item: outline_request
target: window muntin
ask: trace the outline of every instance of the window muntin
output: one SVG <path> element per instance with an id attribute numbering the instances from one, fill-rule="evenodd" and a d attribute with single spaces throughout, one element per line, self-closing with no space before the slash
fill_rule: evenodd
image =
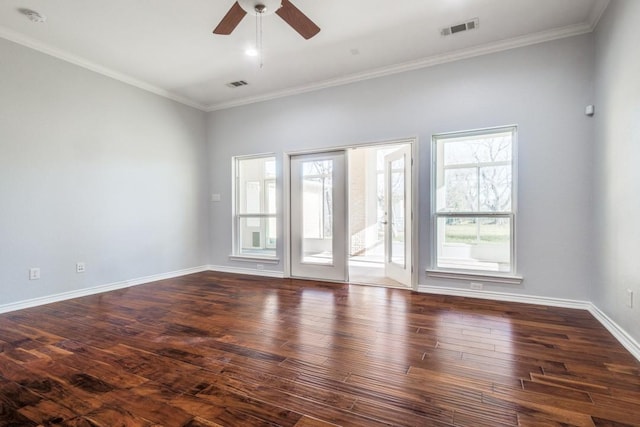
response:
<path id="1" fill-rule="evenodd" d="M 433 218 L 435 243 L 434 270 L 489 272 L 503 274 L 515 274 L 515 226 L 515 187 L 514 176 L 516 133 L 515 126 L 497 129 L 441 135 L 434 136 L 434 141 Z"/>
<path id="2" fill-rule="evenodd" d="M 234 242 L 233 249 L 234 255 L 264 257 L 275 257 L 277 240 L 276 217 L 276 171 L 275 156 L 238 157 L 234 159 L 235 191 L 234 216 Z"/>

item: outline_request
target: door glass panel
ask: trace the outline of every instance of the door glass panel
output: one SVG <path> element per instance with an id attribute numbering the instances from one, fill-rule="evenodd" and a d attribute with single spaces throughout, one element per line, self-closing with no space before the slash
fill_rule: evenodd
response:
<path id="1" fill-rule="evenodd" d="M 333 265 L 333 259 L 333 160 L 316 160 L 303 162 L 302 169 L 302 246 L 302 263 L 308 263 Z"/>
<path id="2" fill-rule="evenodd" d="M 403 157 L 389 163 L 391 170 L 389 176 L 391 181 L 390 186 L 389 215 L 391 239 L 390 238 L 391 245 L 389 249 L 390 255 L 389 261 L 394 264 L 402 266 L 404 269 L 405 263 L 405 159 Z"/>

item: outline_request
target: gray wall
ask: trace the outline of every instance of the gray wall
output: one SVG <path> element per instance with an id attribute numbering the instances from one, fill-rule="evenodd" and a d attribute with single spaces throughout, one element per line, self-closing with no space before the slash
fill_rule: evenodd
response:
<path id="1" fill-rule="evenodd" d="M 640 342 L 640 130 L 640 56 L 638 52 L 640 41 L 640 27 L 636 24 L 640 13 L 640 2 L 636 0 L 613 0 L 608 8 L 598 27 L 596 34 L 596 133 L 595 180 L 598 203 L 593 204 L 597 215 L 596 229 L 600 232 L 596 246 L 599 274 L 595 288 L 594 303 L 635 339 Z M 627 289 L 633 290 L 635 299 L 633 308 L 626 307 Z"/>
<path id="2" fill-rule="evenodd" d="M 208 254 L 208 174 L 205 115 L 201 112 L 5 40 L 0 39 L 0 305 L 152 275 L 205 265 Z M 28 281 L 29 267 L 41 267 L 42 278 L 37 281 Z M 86 262 L 86 274 L 75 274 L 76 261 Z"/>
<path id="3" fill-rule="evenodd" d="M 425 278 L 424 270 L 429 266 L 429 159 L 431 134 L 510 124 L 519 125 L 519 211 L 517 219 L 518 271 L 526 278 L 522 285 L 506 286 L 491 285 L 484 289 L 551 297 L 589 300 L 593 275 L 591 225 L 592 189 L 591 180 L 593 120 L 584 115 L 584 106 L 593 102 L 593 35 L 585 35 L 503 52 L 310 93 L 211 113 L 208 119 L 208 133 L 212 192 L 222 194 L 222 201 L 212 204 L 211 234 L 212 240 L 211 265 L 240 268 L 256 268 L 255 263 L 230 262 L 231 244 L 231 156 L 268 152 L 276 152 L 280 162 L 284 152 L 415 136 L 419 138 L 419 267 L 421 284 L 469 288 L 468 282 Z M 282 271 L 282 265 L 264 267 Z"/>

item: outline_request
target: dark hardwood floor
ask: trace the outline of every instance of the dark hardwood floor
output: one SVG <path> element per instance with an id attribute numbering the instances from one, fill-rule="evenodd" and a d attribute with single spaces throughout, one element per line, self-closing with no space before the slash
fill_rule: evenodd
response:
<path id="1" fill-rule="evenodd" d="M 640 364 L 586 311 L 422 294 L 395 289 L 266 278 L 207 272 L 0 315 L 0 426 L 243 426 L 274 425 L 308 427 L 336 425 L 380 426 L 385 425 L 410 426 L 640 426 Z"/>

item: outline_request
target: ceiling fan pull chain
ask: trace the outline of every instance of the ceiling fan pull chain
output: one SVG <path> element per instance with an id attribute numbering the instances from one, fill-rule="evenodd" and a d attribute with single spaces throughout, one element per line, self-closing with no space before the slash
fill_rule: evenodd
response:
<path id="1" fill-rule="evenodd" d="M 259 44 L 260 68 L 263 68 L 263 58 L 264 54 L 263 45 L 263 20 L 262 22 L 263 12 L 259 13 Z"/>

